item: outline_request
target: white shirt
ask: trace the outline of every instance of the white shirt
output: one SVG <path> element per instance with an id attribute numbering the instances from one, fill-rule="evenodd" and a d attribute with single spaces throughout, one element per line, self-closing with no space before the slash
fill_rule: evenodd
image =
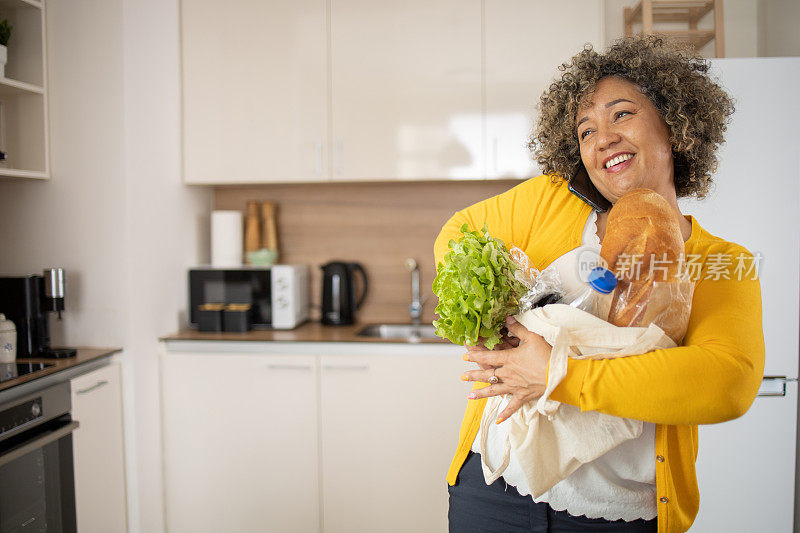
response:
<path id="1" fill-rule="evenodd" d="M 572 515 L 617 520 L 654 519 L 657 515 L 655 469 L 655 424 L 644 422 L 641 436 L 621 444 L 597 459 L 584 465 L 534 501 L 547 503 L 554 509 L 567 512 Z M 592 210 L 583 232 L 581 245 L 556 259 L 553 263 L 567 292 L 584 283 L 586 274 L 599 256 L 600 242 L 596 232 L 597 213 Z M 483 458 L 493 470 L 500 465 L 507 436 L 507 426 L 503 424 L 498 425 L 489 421 L 486 451 L 488 456 Z M 524 476 L 512 449 L 509 464 L 502 477 L 506 483 L 515 487 L 524 496 L 531 495 Z M 476 438 L 472 446 L 472 452 L 480 453 L 480 444 Z M 497 412 L 502 412 L 508 402 L 505 398 Z"/>

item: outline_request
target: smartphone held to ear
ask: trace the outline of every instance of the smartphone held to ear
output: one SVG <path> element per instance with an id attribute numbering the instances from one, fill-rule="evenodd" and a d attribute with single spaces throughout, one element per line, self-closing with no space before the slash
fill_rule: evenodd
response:
<path id="1" fill-rule="evenodd" d="M 597 189 L 591 181 L 583 164 L 581 164 L 575 174 L 570 178 L 568 183 L 569 187 L 569 191 L 591 206 L 594 209 L 600 212 L 606 212 L 612 205 Z"/>

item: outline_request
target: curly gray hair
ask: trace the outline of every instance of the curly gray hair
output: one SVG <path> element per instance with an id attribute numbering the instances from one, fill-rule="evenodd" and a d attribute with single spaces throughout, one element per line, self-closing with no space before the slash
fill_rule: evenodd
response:
<path id="1" fill-rule="evenodd" d="M 618 39 L 604 54 L 599 54 L 589 45 L 558 69 L 564 73 L 541 95 L 539 121 L 529 144 L 542 171 L 556 181 L 571 177 L 582 164 L 576 129 L 576 115 L 581 104 L 594 90 L 599 80 L 611 76 L 617 76 L 636 84 L 658 110 L 669 128 L 675 168 L 674 177 L 678 197 L 692 196 L 705 197 L 712 182 L 711 176 L 719 164 L 715 152 L 721 143 L 734 107 L 732 99 L 708 74 L 709 64 L 686 46 L 654 36 L 637 36 Z"/>

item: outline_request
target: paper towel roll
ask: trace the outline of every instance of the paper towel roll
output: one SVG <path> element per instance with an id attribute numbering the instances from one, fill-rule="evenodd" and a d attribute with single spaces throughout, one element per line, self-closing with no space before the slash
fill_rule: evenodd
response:
<path id="1" fill-rule="evenodd" d="M 213 267 L 238 267 L 242 265 L 243 254 L 242 250 L 243 244 L 243 220 L 241 211 L 220 211 L 212 211 L 211 222 L 211 244 L 212 256 L 211 263 Z"/>

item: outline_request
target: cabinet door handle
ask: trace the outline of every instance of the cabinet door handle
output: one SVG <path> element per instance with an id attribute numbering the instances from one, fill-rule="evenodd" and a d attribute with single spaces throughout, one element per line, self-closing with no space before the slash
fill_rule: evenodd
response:
<path id="1" fill-rule="evenodd" d="M 322 175 L 323 169 L 323 149 L 322 142 L 317 142 L 315 147 L 316 151 L 316 157 L 317 161 L 316 174 L 318 175 Z"/>
<path id="2" fill-rule="evenodd" d="M 365 364 L 359 365 L 333 364 L 324 364 L 323 367 L 324 370 L 336 370 L 359 371 L 369 370 L 369 365 Z"/>
<path id="3" fill-rule="evenodd" d="M 498 139 L 495 135 L 493 138 L 493 165 L 494 171 L 493 169 L 494 176 L 492 177 L 497 177 L 498 171 Z"/>
<path id="4" fill-rule="evenodd" d="M 87 388 L 76 391 L 76 395 L 81 395 L 86 394 L 102 387 L 110 383 L 106 380 L 101 380 L 96 383 L 96 384 L 91 386 Z"/>
<path id="5" fill-rule="evenodd" d="M 343 174 L 343 141 L 336 141 L 336 155 L 337 153 L 336 171 L 339 175 Z"/>
<path id="6" fill-rule="evenodd" d="M 312 370 L 312 365 L 308 364 L 268 364 L 267 368 L 271 370 Z"/>

